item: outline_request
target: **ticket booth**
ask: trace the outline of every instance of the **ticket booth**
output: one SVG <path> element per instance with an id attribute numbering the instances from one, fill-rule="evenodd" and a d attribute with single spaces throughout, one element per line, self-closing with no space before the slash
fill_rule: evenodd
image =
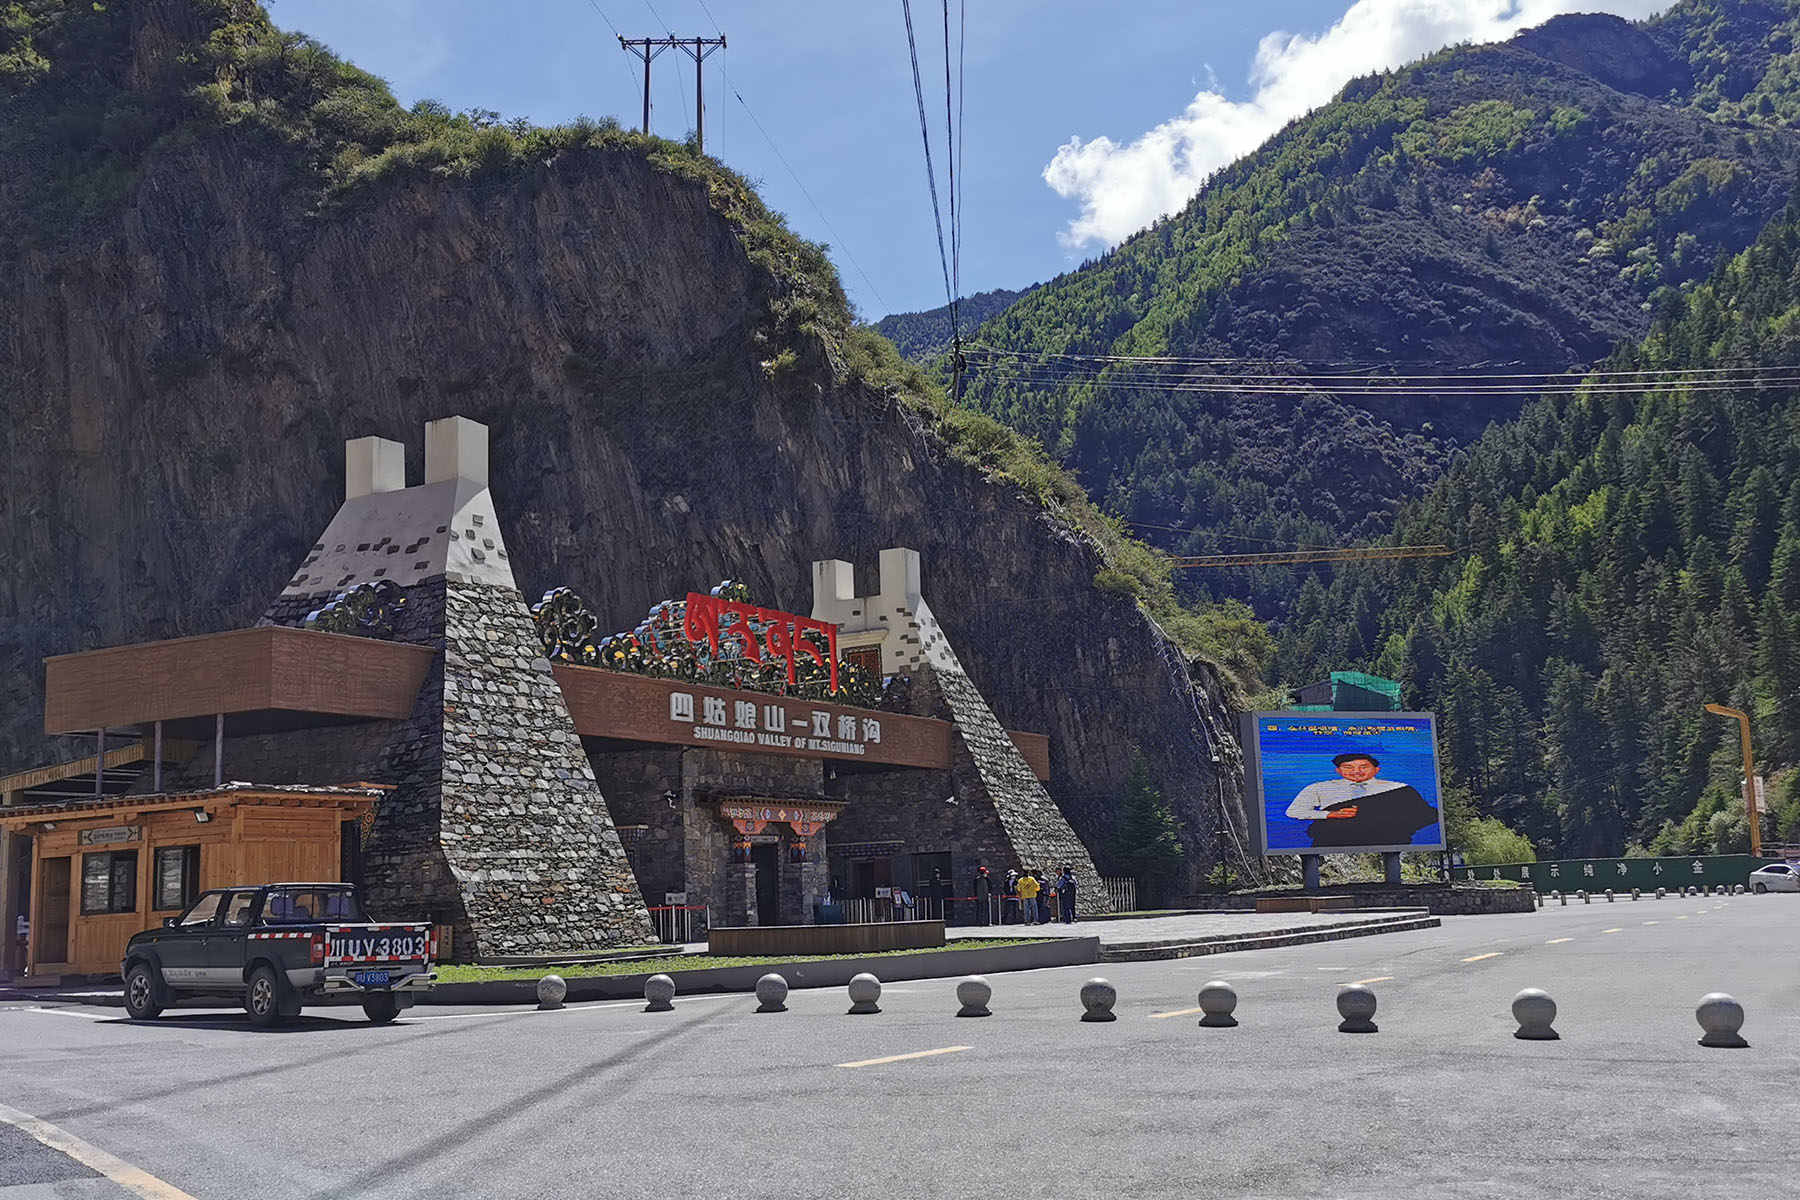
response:
<path id="1" fill-rule="evenodd" d="M 264 788 L 236 784 L 215 790 L 174 795 L 161 794 L 0 811 L 0 828 L 31 840 L 25 983 L 50 983 L 66 975 L 115 975 L 130 936 L 182 911 L 203 889 L 291 881 L 338 881 L 343 878 L 346 845 L 356 845 L 385 788 L 367 785 L 336 789 L 290 787 Z"/>

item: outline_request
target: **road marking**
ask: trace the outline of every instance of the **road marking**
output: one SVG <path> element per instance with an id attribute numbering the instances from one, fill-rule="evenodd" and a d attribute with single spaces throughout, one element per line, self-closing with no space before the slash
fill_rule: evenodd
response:
<path id="1" fill-rule="evenodd" d="M 1395 977 L 1387 976 L 1381 976 L 1362 980 L 1352 981 L 1352 985 L 1366 985 L 1378 982 L 1383 982 L 1390 981 Z"/>
<path id="2" fill-rule="evenodd" d="M 1463 959 L 1462 962 L 1467 963 L 1478 962 L 1495 957 L 1499 957 L 1502 952 L 1489 952 L 1469 957 Z"/>
<path id="3" fill-rule="evenodd" d="M 1600 931 L 1604 934 L 1612 934 L 1624 931 L 1619 927 L 1615 927 L 1613 928 L 1607 929 Z"/>
<path id="4" fill-rule="evenodd" d="M 1643 925 L 1647 926 L 1651 926 L 1659 924 L 1659 921 L 1655 920 L 1643 921 Z"/>
<path id="5" fill-rule="evenodd" d="M 1195 1007 L 1177 1010 L 1153 1013 L 1148 1015 L 1153 1019 L 1160 1019 L 1181 1016 L 1193 1015 L 1204 1012 L 1203 1008 Z"/>
<path id="6" fill-rule="evenodd" d="M 84 1019 L 92 1021 L 113 1021 L 121 1019 L 119 1014 L 94 1014 L 60 1009 L 35 1006 L 27 1006 L 12 1011 L 28 1012 Z"/>
<path id="7" fill-rule="evenodd" d="M 1544 944 L 1551 945 L 1565 943 L 1573 940 L 1572 937 L 1563 937 L 1549 940 Z"/>
<path id="8" fill-rule="evenodd" d="M 1688 919 L 1688 915 L 1684 914 L 1683 915 L 1679 915 L 1674 919 L 1680 920 L 1684 919 Z"/>
<path id="9" fill-rule="evenodd" d="M 960 1045 L 942 1048 L 837 1064 L 841 1068 L 859 1068 L 942 1055 L 968 1050 L 973 1047 Z"/>
<path id="10" fill-rule="evenodd" d="M 0 1120 L 21 1130 L 43 1144 L 94 1170 L 143 1200 L 196 1200 L 191 1195 L 96 1147 L 61 1128 L 4 1105 L 0 1105 Z"/>

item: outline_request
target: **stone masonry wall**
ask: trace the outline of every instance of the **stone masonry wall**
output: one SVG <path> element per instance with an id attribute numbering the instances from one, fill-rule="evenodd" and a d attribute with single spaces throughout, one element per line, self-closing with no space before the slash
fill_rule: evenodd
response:
<path id="1" fill-rule="evenodd" d="M 674 747 L 658 749 L 592 752 L 588 757 L 616 827 L 641 826 L 645 829 L 634 839 L 625 840 L 626 853 L 646 904 L 661 905 L 665 893 L 683 891 L 687 876 L 683 812 L 680 791 L 681 749 Z M 672 809 L 665 796 L 671 790 L 679 794 Z"/>
<path id="2" fill-rule="evenodd" d="M 440 844 L 461 891 L 479 956 L 651 943 L 654 935 L 635 879 L 525 604 L 515 587 L 452 581 L 447 584 L 442 715 L 443 743 Z"/>
<path id="3" fill-rule="evenodd" d="M 1085 914 L 1109 913 L 1111 905 L 1089 853 L 995 717 L 971 679 L 959 669 L 927 665 L 921 666 L 915 689 L 922 703 L 930 703 L 935 695 L 941 714 L 953 723 L 951 776 L 959 802 L 992 807 L 1010 853 L 1010 860 L 988 863 L 1003 872 L 1008 865 L 1057 870 L 1067 865 L 1077 877 L 1077 912 Z"/>

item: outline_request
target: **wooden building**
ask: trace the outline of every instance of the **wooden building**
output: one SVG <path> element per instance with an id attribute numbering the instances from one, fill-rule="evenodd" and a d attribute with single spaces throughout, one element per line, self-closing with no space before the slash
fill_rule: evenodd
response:
<path id="1" fill-rule="evenodd" d="M 271 787 L 235 784 L 186 794 L 153 794 L 0 810 L 0 829 L 31 839 L 27 979 L 48 984 L 65 975 L 115 975 L 130 936 L 182 911 L 203 889 L 284 880 L 331 881 L 355 877 L 362 832 L 385 788 L 361 784 L 341 788 Z"/>

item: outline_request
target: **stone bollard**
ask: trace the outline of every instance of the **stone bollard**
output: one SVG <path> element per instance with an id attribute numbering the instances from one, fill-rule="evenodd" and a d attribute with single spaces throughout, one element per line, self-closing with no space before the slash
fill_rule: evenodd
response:
<path id="1" fill-rule="evenodd" d="M 783 976 L 777 973 L 770 973 L 760 977 L 755 986 L 755 994 L 760 1006 L 754 1011 L 761 1013 L 775 1013 L 787 1011 L 785 1002 L 789 989 L 789 985 Z"/>
<path id="2" fill-rule="evenodd" d="M 1655 898 L 1659 900 L 1665 897 L 1665 889 L 1662 887 L 1657 887 L 1655 894 Z"/>
<path id="3" fill-rule="evenodd" d="M 537 986 L 538 1006 L 539 1010 L 554 1010 L 562 1008 L 567 992 L 567 984 L 563 978 L 555 974 L 547 974 L 540 979 Z"/>
<path id="4" fill-rule="evenodd" d="M 1217 1028 L 1234 1027 L 1239 1024 L 1233 1015 L 1238 999 L 1236 992 L 1226 981 L 1213 980 L 1203 985 L 1198 994 L 1198 1003 L 1204 1014 L 1199 1021 L 1199 1026 Z"/>
<path id="5" fill-rule="evenodd" d="M 1635 903 L 1640 897 L 1640 890 L 1635 887 L 1631 889 L 1631 898 Z"/>
<path id="6" fill-rule="evenodd" d="M 1605 890 L 1605 896 L 1606 902 L 1610 903 L 1614 902 L 1614 894 L 1611 888 Z"/>
<path id="7" fill-rule="evenodd" d="M 956 990 L 957 999 L 961 1006 L 955 1016 L 960 1017 L 984 1017 L 992 1015 L 988 1006 L 992 995 L 992 987 L 984 977 L 977 975 L 971 975 L 959 981 Z"/>
<path id="8" fill-rule="evenodd" d="M 1696 1009 L 1696 1018 L 1705 1033 L 1698 1043 L 1703 1046 L 1721 1048 L 1747 1048 L 1749 1044 L 1739 1033 L 1744 1020 L 1744 1009 L 1733 997 L 1725 993 L 1711 993 L 1703 997 Z"/>
<path id="9" fill-rule="evenodd" d="M 1377 1008 L 1376 996 L 1370 988 L 1364 985 L 1351 984 L 1341 987 L 1337 995 L 1336 1005 L 1342 1019 L 1338 1027 L 1339 1032 L 1350 1033 L 1378 1033 L 1378 1027 L 1372 1020 Z"/>
<path id="10" fill-rule="evenodd" d="M 1116 1002 L 1116 988 L 1106 979 L 1097 977 L 1089 980 L 1081 986 L 1079 997 L 1085 1011 L 1080 1019 L 1085 1022 L 1108 1022 L 1116 1020 L 1116 1016 L 1112 1010 Z"/>
<path id="11" fill-rule="evenodd" d="M 1560 1036 L 1552 1027 L 1557 1010 L 1553 999 L 1541 989 L 1527 988 L 1519 992 L 1512 1001 L 1511 1011 L 1519 1026 L 1513 1035 L 1520 1040 L 1559 1040 Z"/>
<path id="12" fill-rule="evenodd" d="M 656 974 L 647 979 L 644 988 L 644 996 L 647 1003 L 643 1011 L 650 1012 L 672 1011 L 676 987 L 671 977 L 665 974 Z"/>
<path id="13" fill-rule="evenodd" d="M 853 977 L 848 986 L 848 994 L 852 1003 L 848 1013 L 852 1015 L 863 1015 L 878 1014 L 881 1010 L 877 1002 L 881 992 L 881 984 L 878 978 L 870 973 L 860 973 Z"/>
<path id="14" fill-rule="evenodd" d="M 1745 885 L 1734 885 L 1732 894 L 1737 895 L 1741 895 L 1746 893 Z"/>

